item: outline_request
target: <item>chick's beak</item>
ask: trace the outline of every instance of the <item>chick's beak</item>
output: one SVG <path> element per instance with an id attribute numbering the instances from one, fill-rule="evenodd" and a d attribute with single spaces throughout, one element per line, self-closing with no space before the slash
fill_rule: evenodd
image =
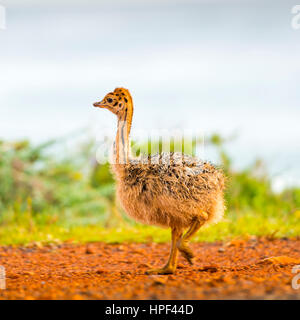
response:
<path id="1" fill-rule="evenodd" d="M 101 102 L 96 102 L 92 105 L 95 107 L 98 107 L 103 108 L 104 106 L 103 101 L 99 101 Z"/>

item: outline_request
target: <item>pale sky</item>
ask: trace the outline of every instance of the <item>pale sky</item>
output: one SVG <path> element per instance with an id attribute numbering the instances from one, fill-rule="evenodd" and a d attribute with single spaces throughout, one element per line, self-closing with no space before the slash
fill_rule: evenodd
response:
<path id="1" fill-rule="evenodd" d="M 135 105 L 133 135 L 136 130 L 183 128 L 199 129 L 205 133 L 218 132 L 223 135 L 238 134 L 238 139 L 229 147 L 237 164 L 244 165 L 257 157 L 262 157 L 267 160 L 274 173 L 281 172 L 292 184 L 300 181 L 299 163 L 300 159 L 300 94 L 299 87 L 300 65 L 300 30 L 292 30 L 291 25 L 293 1 L 286 0 L 278 1 L 152 1 L 42 1 L 0 0 L 6 8 L 6 29 L 0 31 L 0 138 L 11 139 L 28 138 L 36 142 L 66 134 L 86 126 L 101 137 L 101 128 L 108 127 L 114 132 L 116 120 L 107 112 L 98 112 L 91 104 L 119 85 L 128 88 L 132 93 Z"/>

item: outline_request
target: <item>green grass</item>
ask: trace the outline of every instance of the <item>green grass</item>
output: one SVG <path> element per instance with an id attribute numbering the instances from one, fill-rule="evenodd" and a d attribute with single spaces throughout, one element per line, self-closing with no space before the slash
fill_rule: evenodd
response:
<path id="1" fill-rule="evenodd" d="M 0 226 L 0 241 L 2 245 L 12 245 L 25 244 L 34 242 L 43 243 L 67 242 L 83 243 L 100 241 L 110 243 L 135 242 L 166 242 L 170 241 L 170 230 L 152 226 L 146 226 L 138 224 L 124 224 L 120 227 L 108 228 L 103 227 L 101 220 L 94 224 L 82 224 L 83 221 L 70 223 L 66 221 L 57 221 L 54 223 L 40 223 L 31 218 L 26 221 L 24 220 L 18 223 L 14 223 L 4 224 Z M 223 221 L 215 225 L 209 226 L 200 230 L 193 240 L 209 242 L 218 241 L 225 241 L 234 238 L 246 238 L 250 236 L 292 237 L 299 236 L 300 232 L 299 216 L 299 212 L 289 215 L 275 215 L 266 216 L 261 214 L 249 212 L 238 216 L 229 212 Z"/>
<path id="2" fill-rule="evenodd" d="M 51 141 L 35 147 L 28 141 L 12 142 L 0 141 L 0 245 L 14 245 L 35 242 L 41 243 L 70 241 L 77 242 L 90 242 L 94 241 L 115 242 L 142 242 L 146 241 L 165 242 L 170 240 L 170 230 L 136 224 L 127 218 L 119 220 L 113 219 L 118 213 L 115 195 L 115 182 L 109 168 L 109 164 L 99 164 L 94 160 L 96 147 L 95 142 L 89 142 L 80 146 L 71 153 L 61 153 L 67 156 L 60 157 L 51 153 L 51 147 L 63 148 L 63 143 L 59 141 Z M 212 135 L 209 142 L 219 156 L 219 162 L 228 178 L 225 197 L 228 210 L 223 221 L 216 225 L 210 226 L 199 231 L 193 241 L 205 241 L 209 242 L 239 237 L 257 236 L 288 237 L 300 236 L 300 187 L 287 188 L 278 194 L 272 190 L 272 181 L 262 160 L 258 160 L 248 167 L 238 171 L 234 169 L 233 163 L 225 149 L 225 140 L 217 135 Z M 105 228 L 108 221 L 113 221 L 114 228 Z M 145 143 L 144 148 L 148 147 Z"/>

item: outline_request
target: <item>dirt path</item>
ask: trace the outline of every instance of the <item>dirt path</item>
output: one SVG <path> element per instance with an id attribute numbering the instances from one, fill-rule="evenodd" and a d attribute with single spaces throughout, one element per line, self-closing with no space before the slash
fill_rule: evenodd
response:
<path id="1" fill-rule="evenodd" d="M 294 275 L 292 271 L 293 265 L 300 264 L 300 240 L 290 240 L 286 239 L 269 241 L 260 239 L 245 242 L 236 240 L 226 244 L 218 243 L 211 244 L 203 243 L 192 244 L 196 256 L 194 266 L 189 266 L 181 257 L 176 275 L 160 276 L 148 276 L 143 273 L 151 266 L 161 266 L 167 258 L 169 249 L 169 244 L 113 244 L 96 243 L 85 245 L 65 244 L 57 246 L 53 245 L 40 248 L 36 246 L 15 248 L 9 247 L 0 247 L 0 264 L 6 268 L 6 290 L 0 290 L 0 299 L 229 299 L 233 298 L 300 299 L 300 289 L 296 290 L 292 288 L 291 281 Z"/>

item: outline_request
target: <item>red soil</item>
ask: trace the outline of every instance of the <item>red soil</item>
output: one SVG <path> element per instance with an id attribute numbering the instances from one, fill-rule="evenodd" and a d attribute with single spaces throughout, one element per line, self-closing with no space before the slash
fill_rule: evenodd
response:
<path id="1" fill-rule="evenodd" d="M 195 243 L 191 245 L 196 255 L 194 266 L 189 266 L 181 256 L 176 274 L 161 276 L 143 274 L 151 266 L 162 266 L 168 257 L 169 244 L 116 244 L 94 243 L 86 245 L 67 244 L 38 247 L 34 245 L 23 247 L 0 247 L 0 264 L 6 268 L 6 290 L 0 290 L 0 299 L 233 299 L 300 299 L 300 291 L 292 288 L 291 283 L 293 276 L 292 269 L 294 265 L 300 265 L 300 240 L 283 239 L 279 240 L 254 239 L 250 241 L 244 241 L 236 240 L 229 243 Z"/>

